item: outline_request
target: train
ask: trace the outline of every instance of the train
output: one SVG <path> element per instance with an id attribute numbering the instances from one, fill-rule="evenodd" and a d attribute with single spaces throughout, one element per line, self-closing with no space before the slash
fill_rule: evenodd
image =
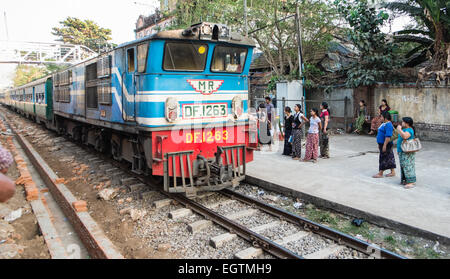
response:
<path id="1" fill-rule="evenodd" d="M 215 191 L 238 186 L 245 178 L 247 164 L 253 160 L 253 153 L 257 146 L 257 132 L 249 119 L 249 71 L 255 44 L 252 39 L 231 31 L 229 27 L 223 24 L 203 22 L 181 30 L 166 30 L 119 46 L 96 57 L 22 86 L 8 90 L 0 96 L 0 102 L 11 109 L 73 140 L 93 147 L 97 151 L 110 154 L 115 160 L 128 162 L 132 171 L 138 174 L 157 177 L 164 185 L 164 190 L 171 193 L 181 193 L 191 198 L 204 191 Z"/>

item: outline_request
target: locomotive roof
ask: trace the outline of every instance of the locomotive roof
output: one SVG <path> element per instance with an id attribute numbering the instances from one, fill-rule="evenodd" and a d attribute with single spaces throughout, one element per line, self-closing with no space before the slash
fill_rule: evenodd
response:
<path id="1" fill-rule="evenodd" d="M 145 41 L 152 40 L 162 39 L 163 40 L 185 40 L 194 41 L 217 42 L 227 43 L 231 44 L 248 46 L 255 47 L 255 42 L 251 38 L 243 36 L 238 33 L 234 32 L 230 32 L 229 40 L 215 40 L 201 39 L 200 31 L 194 29 L 197 28 L 203 24 L 198 24 L 184 30 L 183 29 L 162 31 L 157 33 L 134 41 L 128 42 L 118 46 L 118 48 L 124 47 Z M 194 32 L 186 33 L 186 31 L 191 31 L 195 30 Z"/>

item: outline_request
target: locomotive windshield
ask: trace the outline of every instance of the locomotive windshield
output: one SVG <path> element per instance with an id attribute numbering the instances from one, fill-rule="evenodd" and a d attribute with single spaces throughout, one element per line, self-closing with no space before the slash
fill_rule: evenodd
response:
<path id="1" fill-rule="evenodd" d="M 204 71 L 206 63 L 208 51 L 208 45 L 204 44 L 198 44 L 187 42 L 188 43 L 174 42 L 168 42 L 165 46 L 163 69 L 169 71 Z"/>
<path id="2" fill-rule="evenodd" d="M 234 47 L 224 46 L 217 46 L 215 49 L 211 67 L 211 72 L 242 73 L 247 55 L 247 49 L 245 48 Z"/>

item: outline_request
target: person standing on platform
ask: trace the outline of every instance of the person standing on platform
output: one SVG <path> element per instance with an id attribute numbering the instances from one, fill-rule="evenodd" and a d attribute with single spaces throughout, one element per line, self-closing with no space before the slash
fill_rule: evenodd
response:
<path id="1" fill-rule="evenodd" d="M 393 151 L 393 144 L 391 140 L 393 133 L 394 128 L 393 127 L 391 115 L 388 111 L 383 114 L 383 124 L 379 127 L 377 137 L 377 141 L 379 148 L 380 153 L 379 162 L 379 173 L 373 176 L 373 178 L 383 178 L 384 171 L 391 169 L 391 174 L 386 175 L 386 177 L 395 177 L 395 172 L 396 166 L 395 157 Z"/>
<path id="2" fill-rule="evenodd" d="M 383 122 L 383 118 L 382 116 L 384 112 L 389 112 L 391 109 L 388 104 L 386 99 L 383 99 L 382 102 L 381 106 L 380 106 L 378 111 L 379 115 L 372 120 L 371 123 L 371 130 L 368 135 L 372 135 L 376 132 Z"/>
<path id="3" fill-rule="evenodd" d="M 299 160 L 301 159 L 302 137 L 303 132 L 302 128 L 304 124 L 304 123 L 308 122 L 308 120 L 303 114 L 301 110 L 301 106 L 300 104 L 296 104 L 294 108 L 295 112 L 293 123 L 292 128 L 293 126 L 293 159 L 295 160 Z"/>
<path id="4" fill-rule="evenodd" d="M 310 161 L 314 163 L 317 163 L 318 156 L 319 140 L 319 132 L 322 128 L 321 121 L 320 119 L 318 109 L 314 108 L 309 112 L 311 113 L 311 117 L 309 121 L 310 123 L 310 127 L 308 131 L 307 141 L 306 146 L 306 153 L 305 157 L 303 161 L 305 162 L 309 162 Z"/>
<path id="5" fill-rule="evenodd" d="M 323 102 L 321 106 L 321 111 L 320 118 L 323 124 L 323 129 L 320 130 L 320 158 L 326 159 L 330 159 L 329 152 L 329 136 L 328 131 L 330 116 L 329 107 L 327 103 Z"/>
<path id="6" fill-rule="evenodd" d="M 415 188 L 416 179 L 415 164 L 415 152 L 403 152 L 401 145 L 402 145 L 403 140 L 411 140 L 415 138 L 415 131 L 413 119 L 409 117 L 406 117 L 401 120 L 403 120 L 402 124 L 397 127 L 399 135 L 397 142 L 397 150 L 399 157 L 401 172 L 401 181 L 402 185 L 405 185 L 405 189 Z"/>
<path id="7" fill-rule="evenodd" d="M 293 128 L 294 116 L 292 115 L 292 111 L 290 107 L 286 107 L 284 111 L 285 114 L 284 119 L 284 146 L 283 155 L 287 156 L 291 156 L 292 154 L 292 144 L 290 141 L 290 139 L 292 135 Z"/>
<path id="8" fill-rule="evenodd" d="M 259 150 L 261 146 L 270 142 L 270 131 L 268 130 L 268 126 L 267 113 L 265 104 L 260 104 L 258 110 L 257 114 L 258 118 L 258 135 L 259 149 L 258 147 Z"/>
<path id="9" fill-rule="evenodd" d="M 274 127 L 275 129 L 274 122 L 275 124 L 274 118 L 275 120 L 275 108 L 273 104 L 272 105 L 272 100 L 270 97 L 266 97 L 265 100 L 265 105 L 267 116 L 267 126 L 268 134 L 270 138 L 270 141 L 268 142 L 270 151 L 272 150 Z"/>
<path id="10" fill-rule="evenodd" d="M 0 202 L 3 203 L 7 202 L 8 200 L 14 196 L 15 192 L 15 183 L 5 175 L 7 174 L 9 168 L 13 162 L 13 158 L 10 152 L 1 146 L 0 147 Z"/>

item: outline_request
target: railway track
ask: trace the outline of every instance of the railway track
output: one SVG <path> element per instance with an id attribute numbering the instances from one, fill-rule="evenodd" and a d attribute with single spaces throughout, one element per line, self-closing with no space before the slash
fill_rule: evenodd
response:
<path id="1" fill-rule="evenodd" d="M 366 242 L 324 226 L 242 194 L 227 189 L 217 193 L 208 193 L 201 195 L 195 199 L 189 199 L 181 195 L 167 193 L 151 178 L 132 173 L 127 166 L 97 153 L 89 156 L 88 161 L 95 163 L 107 174 L 114 176 L 119 180 L 118 185 L 134 195 L 156 197 L 152 204 L 153 209 L 160 210 L 174 204 L 178 206 L 164 213 L 170 219 L 188 223 L 187 229 L 191 235 L 202 233 L 215 226 L 219 226 L 223 230 L 212 230 L 208 236 L 210 245 L 216 249 L 221 249 L 229 243 L 239 239 L 244 240 L 248 245 L 239 251 L 233 251 L 232 257 L 241 259 L 258 258 L 306 259 L 343 258 L 350 256 L 354 258 L 372 258 L 403 259 L 404 257 Z M 100 247 L 90 247 L 95 251 Z M 21 144 L 26 148 L 27 144 Z"/>
<path id="2" fill-rule="evenodd" d="M 119 259 L 123 258 L 108 238 L 104 234 L 97 224 L 86 211 L 84 208 L 83 201 L 79 201 L 65 186 L 60 179 L 33 148 L 31 144 L 6 121 L 9 129 L 11 129 L 22 150 L 17 153 L 23 153 L 25 160 L 29 162 L 33 165 L 26 168 L 31 173 L 30 178 L 33 184 L 40 184 L 34 193 L 35 198 L 29 200 L 37 218 L 46 243 L 52 258 L 60 259 L 71 258 L 75 259 L 80 258 Z M 49 192 L 51 196 L 45 195 Z M 70 225 L 65 221 L 69 221 Z"/>

